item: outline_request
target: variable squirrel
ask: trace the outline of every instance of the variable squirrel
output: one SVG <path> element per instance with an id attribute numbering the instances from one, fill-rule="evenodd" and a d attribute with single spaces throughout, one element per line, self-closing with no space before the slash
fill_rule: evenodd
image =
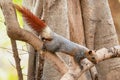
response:
<path id="1" fill-rule="evenodd" d="M 21 13 L 25 20 L 32 29 L 39 33 L 40 33 L 42 41 L 43 41 L 43 48 L 41 49 L 49 51 L 53 53 L 58 52 L 62 52 L 69 55 L 73 56 L 75 61 L 80 64 L 80 62 L 84 57 L 85 59 L 85 53 L 89 51 L 89 49 L 81 45 L 79 45 L 59 35 L 52 31 L 48 25 L 43 21 L 41 20 L 31 12 L 29 10 L 22 6 L 23 7 L 17 6 L 19 5 L 14 4 L 15 8 Z"/>

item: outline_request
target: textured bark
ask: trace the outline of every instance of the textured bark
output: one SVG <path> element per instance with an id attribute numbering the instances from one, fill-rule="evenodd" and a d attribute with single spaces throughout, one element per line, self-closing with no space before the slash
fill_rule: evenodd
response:
<path id="1" fill-rule="evenodd" d="M 81 11 L 80 1 L 78 0 L 72 0 L 68 1 L 70 0 L 66 1 L 68 2 L 68 17 L 69 21 L 70 33 L 70 40 L 72 40 L 72 41 L 77 43 L 83 45 L 85 44 L 84 33 L 83 24 L 82 20 Z"/>
<path id="2" fill-rule="evenodd" d="M 94 46 L 89 48 L 92 49 L 98 49 L 102 47 L 105 47 L 103 46 L 108 44 L 106 43 L 109 43 L 109 41 L 113 41 L 115 42 L 110 45 L 110 44 L 107 45 L 110 47 L 114 45 L 117 45 L 115 44 L 119 42 L 118 41 L 116 37 L 117 37 L 116 34 L 116 33 L 112 19 L 109 7 L 107 0 L 101 1 L 95 0 L 97 1 L 92 0 L 88 1 L 90 0 L 82 0 L 83 10 L 83 16 L 85 28 L 86 43 L 88 48 L 90 47 L 88 46 Z M 108 40 L 104 38 L 109 38 L 107 37 L 111 36 L 113 35 L 115 37 L 112 37 Z M 101 34 L 101 32 L 103 32 L 106 31 L 106 33 L 105 34 Z M 99 2 L 98 4 L 94 4 L 98 2 Z M 103 6 L 102 8 L 100 7 Z M 88 37 L 90 36 L 91 38 Z M 112 26 L 112 30 L 111 28 Z M 85 8 L 87 9 L 84 9 Z M 86 24 L 87 23 L 89 24 Z"/>
<path id="3" fill-rule="evenodd" d="M 83 8 L 87 7 L 87 9 L 83 10 L 84 14 L 83 14 L 85 29 L 86 33 L 85 31 L 86 39 L 86 43 L 89 49 L 89 47 L 92 49 L 98 49 L 104 47 L 108 48 L 112 46 L 119 45 L 118 40 L 115 29 L 112 18 L 108 3 L 108 1 L 106 0 L 82 0 L 82 4 L 84 6 L 82 6 Z M 97 69 L 99 74 L 98 76 L 99 80 L 110 80 L 111 75 L 113 78 L 115 75 L 118 76 L 118 75 L 115 74 L 117 73 L 119 73 L 109 68 L 113 68 L 116 67 L 116 70 L 118 70 L 117 66 L 115 66 L 115 64 L 119 64 L 119 62 L 120 62 L 119 60 L 120 60 L 120 59 L 114 59 L 112 60 L 103 62 L 97 65 Z M 113 77 L 113 73 L 112 75 L 111 72 L 115 72 Z M 110 63 L 113 62 L 112 64 Z M 110 64 L 112 65 L 107 65 Z M 116 80 L 118 79 L 113 79 Z M 110 72 L 108 72 L 109 70 Z M 113 80 L 112 78 L 111 80 Z M 90 37 L 92 38 L 89 38 Z M 115 61 L 118 61 L 118 62 Z"/>
<path id="4" fill-rule="evenodd" d="M 110 48 L 102 48 L 96 51 L 92 51 L 88 53 L 84 54 L 88 57 L 86 58 L 88 59 L 94 63 L 96 64 L 97 63 L 105 60 L 111 58 L 120 57 L 120 46 L 118 45 L 119 46 L 114 46 Z"/>
<path id="5" fill-rule="evenodd" d="M 110 5 L 110 8 L 112 13 L 112 17 L 113 17 L 114 23 L 115 24 L 116 32 L 117 32 L 118 38 L 119 39 L 119 43 L 120 43 L 120 24 L 119 21 L 120 21 L 120 3 L 119 0 L 108 0 Z M 117 74 L 119 74 L 119 71 L 120 71 L 119 69 L 118 66 L 120 66 L 118 63 L 116 63 L 114 64 L 114 60 L 115 62 L 119 61 L 119 59 L 114 59 L 113 61 L 110 61 L 110 63 L 111 63 L 117 66 L 112 67 L 112 66 L 110 70 L 112 69 L 113 71 L 110 72 L 108 75 L 108 80 L 119 80 L 120 78 Z M 112 74 L 113 76 L 109 75 L 109 74 Z M 115 70 L 117 70 L 115 71 Z M 116 68 L 117 68 L 117 69 Z M 115 73 L 115 74 L 114 73 Z M 114 77 L 113 77 L 114 76 Z"/>
<path id="6" fill-rule="evenodd" d="M 77 69 L 75 72 L 75 70 L 73 71 L 71 70 L 66 73 L 60 80 L 77 80 L 78 79 L 77 76 L 81 76 L 84 72 L 88 70 L 96 64 L 102 61 L 112 58 L 116 57 L 120 57 L 120 46 L 114 46 L 110 48 L 102 48 L 96 51 L 97 52 L 93 51 L 91 52 L 93 53 L 86 53 L 86 55 L 89 60 L 85 59 L 84 58 L 81 62 L 83 66 L 83 70 L 79 71 L 81 69 Z M 119 77 L 116 76 L 116 78 L 110 76 L 110 77 L 107 78 L 111 80 L 117 79 L 118 80 L 119 80 Z"/>
<path id="7" fill-rule="evenodd" d="M 86 41 L 85 39 L 86 43 L 86 46 L 90 49 L 94 49 L 94 35 L 95 37 L 94 33 L 95 35 L 96 23 L 98 22 L 97 17 L 97 13 L 95 12 L 98 12 L 94 9 L 98 6 L 95 6 L 98 4 L 95 5 L 93 0 L 89 1 L 90 0 L 81 0 L 81 6 L 82 10 L 83 20 L 85 31 L 85 37 Z"/>
<path id="8" fill-rule="evenodd" d="M 79 44 L 84 45 L 85 45 L 84 32 L 82 19 L 81 12 L 81 8 L 80 1 L 78 0 L 67 0 L 68 4 L 68 17 L 69 21 L 70 33 L 70 40 Z M 80 76 L 80 78 L 78 79 L 83 80 L 91 80 L 91 77 L 89 71 L 87 71 L 84 75 Z"/>
<path id="9" fill-rule="evenodd" d="M 44 12 L 43 18 L 47 24 L 51 27 L 53 31 L 67 38 L 69 38 L 69 26 L 68 22 L 67 7 L 67 1 L 65 0 L 51 0 L 47 1 L 49 0 L 44 0 L 44 5 L 43 14 Z M 51 62 L 47 60 L 46 60 L 44 68 L 44 73 L 43 80 L 59 80 L 61 76 L 61 75 L 55 68 L 55 67 L 52 62 Z M 66 58 L 66 55 L 62 54 L 61 53 L 62 58 L 66 60 L 68 64 L 69 61 L 68 60 L 68 55 Z"/>
<path id="10" fill-rule="evenodd" d="M 39 38 L 34 35 L 34 34 L 30 32 L 20 28 L 16 17 L 15 11 L 13 7 L 13 4 L 8 2 L 9 1 L 5 0 L 6 3 L 4 3 L 4 1 L 1 3 L 0 4 L 3 11 L 3 13 L 5 17 L 5 23 L 7 27 L 7 32 L 10 38 L 14 39 L 15 40 L 19 40 L 24 41 L 32 45 L 38 52 L 39 54 L 41 51 L 42 43 Z M 45 56 L 48 56 L 46 57 L 54 63 L 54 65 L 59 66 L 57 67 L 61 69 L 57 69 L 60 70 L 61 73 L 65 73 L 67 71 L 66 67 L 65 67 L 63 62 L 59 60 L 59 58 L 54 55 L 51 54 L 53 53 L 46 53 Z M 4 4 L 4 8 L 3 6 Z M 36 72 L 38 72 L 37 70 Z M 15 25 L 12 25 L 13 24 Z"/>
<path id="11" fill-rule="evenodd" d="M 95 20 L 95 21 L 94 25 L 97 25 L 93 28 L 95 31 L 96 32 L 92 33 L 93 37 L 92 38 L 95 45 L 96 46 L 92 47 L 97 49 L 103 47 L 102 45 L 103 45 L 108 48 L 109 47 L 115 45 L 119 44 L 118 43 L 117 39 L 116 34 L 112 20 L 110 12 L 109 7 L 106 0 L 105 1 L 101 1 L 95 0 L 97 1 L 89 0 L 88 2 L 98 3 L 94 9 L 90 9 L 92 12 L 96 11 L 95 13 L 98 20 Z M 56 0 L 52 1 L 45 1 L 44 10 L 45 13 L 44 17 L 47 23 L 51 25 L 51 26 L 53 25 L 59 28 L 52 29 L 54 29 L 56 31 L 58 29 L 58 32 L 60 28 L 64 29 L 57 33 L 61 33 L 62 31 L 66 31 L 67 33 L 64 32 L 64 34 L 69 38 L 69 24 L 69 20 L 67 15 L 67 9 L 68 11 L 66 4 L 68 3 L 65 1 L 61 0 L 57 1 Z M 5 17 L 6 23 L 8 27 L 7 27 L 9 35 L 11 38 L 21 40 L 28 42 L 32 44 L 36 50 L 40 51 L 41 45 L 41 44 L 38 38 L 32 36 L 34 36 L 32 33 L 31 36 L 27 31 L 20 29 L 15 16 L 17 15 L 13 14 L 12 16 L 11 14 L 15 12 L 11 6 L 6 6 L 6 11 L 7 11 L 7 9 L 12 11 L 7 12 L 4 12 L 3 10 Z M 114 80 L 118 80 L 119 78 L 119 72 L 116 71 L 117 70 L 119 71 L 119 59 L 114 59 L 112 60 L 108 60 L 108 62 L 105 61 L 105 64 L 103 63 L 97 65 L 97 68 L 100 74 L 99 75 L 99 79 L 102 80 L 113 80 L 114 77 Z M 48 68 L 44 68 L 48 70 L 49 71 L 46 73 L 45 74 L 43 78 L 46 80 L 57 80 L 57 79 L 59 80 L 60 74 L 56 72 L 56 74 L 54 71 L 50 71 L 50 69 L 54 69 L 53 68 L 47 65 Z M 14 20 L 15 20 L 13 24 L 14 24 L 18 27 L 14 27 L 13 25 L 9 25 L 12 23 L 11 19 Z M 63 55 L 62 57 L 67 58 L 65 60 L 69 62 L 67 57 Z M 38 42 L 37 45 L 35 40 L 35 38 Z M 46 75 L 47 73 L 49 74 L 46 79 Z M 35 3 L 35 1 L 33 1 L 33 6 Z M 59 5 L 63 4 L 62 7 Z M 58 24 L 58 19 L 60 19 L 59 22 Z M 29 35 L 26 36 L 25 34 L 29 34 Z M 88 22 L 89 22 L 89 18 L 88 17 Z M 107 65 L 107 64 L 111 64 L 112 65 Z M 89 6 L 90 5 L 87 4 L 88 7 Z M 83 9 L 85 5 L 86 6 L 85 4 L 83 7 Z M 92 23 L 89 23 L 90 24 L 92 25 Z M 53 78 L 51 77 L 56 76 Z M 7 16 L 9 15 L 11 15 L 11 16 Z M 51 61 L 50 65 L 52 63 Z M 93 66 L 93 65 L 94 64 L 90 65 Z M 74 72 L 71 73 L 74 74 Z M 73 78 L 75 77 L 73 76 L 72 76 Z M 83 3 L 84 5 L 84 0 Z M 54 16 L 56 17 L 51 17 Z M 94 23 L 94 20 L 92 20 L 93 21 Z M 98 21 L 97 23 L 95 22 Z M 101 6 L 102 4 L 102 8 Z M 89 8 L 89 7 L 88 8 L 89 11 Z M 99 24 L 99 28 L 98 26 Z M 87 65 L 86 63 L 85 65 Z M 35 70 L 37 70 L 36 68 Z M 91 19 L 90 20 L 91 22 Z M 89 33 L 89 30 L 88 31 Z M 15 33 L 17 34 L 14 34 Z M 30 38 L 31 37 L 33 38 Z M 52 74 L 54 75 L 51 75 Z M 71 74 L 70 75 L 71 77 Z"/>
<path id="12" fill-rule="evenodd" d="M 43 13 L 43 0 L 36 0 L 36 5 L 35 3 L 34 11 L 33 11 L 35 15 L 41 18 L 41 17 Z"/>
<path id="13" fill-rule="evenodd" d="M 110 5 L 110 10 L 111 8 L 112 15 L 114 22 L 116 30 L 118 36 L 119 42 L 120 44 L 120 21 L 119 23 L 120 19 L 120 1 L 118 0 L 108 0 Z"/>
<path id="14" fill-rule="evenodd" d="M 1 1 L 0 4 L 1 7 L 4 15 L 5 17 L 5 21 L 7 28 L 8 35 L 11 36 L 11 34 L 9 30 L 11 26 L 13 29 L 14 23 L 15 20 L 16 22 L 16 17 L 15 12 L 13 8 L 12 6 L 11 8 L 11 2 L 12 4 L 11 0 L 6 0 L 8 1 L 5 0 L 3 1 Z M 19 80 L 23 80 L 23 76 L 21 67 L 20 63 L 20 59 L 17 48 L 16 42 L 13 38 L 12 40 L 12 36 L 11 39 L 10 38 L 12 47 L 13 55 L 15 60 L 16 68 L 18 76 L 18 78 Z M 18 29 L 18 24 L 16 24 L 16 25 Z M 9 20 L 13 19 L 12 20 L 12 21 Z M 9 14 L 8 15 L 8 13 L 9 13 Z M 6 17 L 6 15 L 7 15 L 7 16 Z M 9 22 L 10 22 L 10 23 L 9 24 Z M 13 34 L 13 36 L 14 36 L 14 35 Z"/>
<path id="15" fill-rule="evenodd" d="M 28 39 L 27 35 L 28 37 L 29 35 L 29 38 L 35 35 L 31 34 L 33 35 L 29 34 L 30 33 L 24 30 L 20 29 L 16 18 L 15 9 L 14 11 L 12 3 L 8 1 L 3 1 L 5 2 L 1 3 L 2 4 L 3 12 L 4 14 L 7 27 L 7 32 L 9 36 L 10 37 L 14 39 L 14 40 L 19 39 L 17 40 L 22 40 L 27 42 L 28 40 L 29 43 L 32 42 L 33 42 L 34 45 L 34 41 L 35 39 Z M 19 64 L 21 63 L 19 62 L 20 60 L 18 57 L 16 58 L 17 62 L 16 61 L 17 65 L 16 65 L 18 70 L 19 69 L 20 72 L 20 70 L 22 68 L 18 68 L 19 67 L 21 66 Z M 38 42 L 38 43 L 37 43 L 39 47 L 40 49 L 40 46 L 41 42 L 39 45 L 39 40 L 39 38 L 37 42 Z M 33 78 L 35 77 L 32 76 L 31 75 L 29 80 L 31 79 L 34 80 Z M 20 76 L 20 78 L 18 79 L 22 80 L 23 79 L 22 76 Z M 22 72 L 21 74 L 19 73 L 17 74 L 20 75 L 22 75 Z M 37 51 L 38 50 L 39 51 L 37 48 L 36 46 Z M 25 36 L 26 33 L 27 36 Z M 33 47 L 35 48 L 35 46 Z M 12 25 L 13 24 L 15 25 Z M 31 59 L 32 61 L 32 58 Z M 29 41 L 30 40 L 30 42 Z"/>
<path id="16" fill-rule="evenodd" d="M 28 67 L 28 75 L 27 80 L 35 80 L 35 75 L 36 71 L 35 73 L 36 69 L 36 55 L 37 55 L 33 47 L 28 44 L 27 43 L 27 47 L 29 54 Z M 32 11 L 33 9 L 33 0 L 23 0 L 23 6 L 24 6 L 28 9 Z M 32 30 L 31 29 L 24 21 L 24 29 L 28 30 L 32 32 L 34 31 Z"/>
<path id="17" fill-rule="evenodd" d="M 17 71 L 18 77 L 19 80 L 23 80 L 23 76 L 21 67 L 20 63 L 20 59 L 17 49 L 16 41 L 12 39 L 11 40 L 12 47 L 13 53 L 13 54 L 15 61 Z"/>
<path id="18" fill-rule="evenodd" d="M 74 68 L 69 70 L 69 71 L 64 74 L 60 80 L 78 80 L 78 79 L 81 75 L 95 65 L 90 61 L 88 59 L 84 59 L 81 61 L 83 68 L 81 71 L 80 68 L 74 69 Z M 84 78 L 82 79 L 83 78 L 79 79 L 81 80 L 81 79 L 84 80 Z M 78 65 L 77 67 L 79 67 Z M 87 79 L 85 79 L 85 80 L 86 80 Z"/>
<path id="19" fill-rule="evenodd" d="M 38 54 L 34 48 L 28 44 L 27 46 L 28 50 L 29 53 L 30 51 L 29 56 L 28 71 L 28 80 L 40 80 L 43 73 L 42 74 L 43 70 L 42 71 L 43 68 L 44 60 L 42 56 L 43 55 Z M 42 0 L 23 0 L 23 6 L 24 6 L 36 15 L 36 16 L 41 17 L 43 8 L 42 4 L 43 6 Z M 25 29 L 37 35 L 39 35 L 34 31 L 33 31 L 26 23 L 24 26 Z"/>
<path id="20" fill-rule="evenodd" d="M 97 24 L 99 21 L 97 17 L 97 4 L 94 4 L 95 2 L 91 0 L 92 1 L 86 0 L 81 0 L 81 6 L 82 10 L 83 20 L 85 31 L 84 29 L 85 35 L 85 39 L 86 45 L 89 49 L 93 50 L 91 49 L 95 49 L 94 41 L 95 37 L 95 32 Z M 89 70 L 91 75 L 92 80 L 97 80 L 97 71 L 95 66 L 93 67 Z"/>

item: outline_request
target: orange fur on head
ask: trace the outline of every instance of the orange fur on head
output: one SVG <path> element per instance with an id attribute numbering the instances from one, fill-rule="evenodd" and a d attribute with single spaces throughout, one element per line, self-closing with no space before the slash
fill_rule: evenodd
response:
<path id="1" fill-rule="evenodd" d="M 31 12 L 29 12 L 31 11 L 26 8 L 22 6 L 23 7 L 18 6 L 20 5 L 14 4 L 14 6 L 21 14 L 22 12 L 22 16 L 26 19 L 25 20 L 28 24 L 29 25 L 35 30 L 35 31 L 40 33 L 46 26 L 47 28 L 47 25 L 41 20 Z"/>
<path id="2" fill-rule="evenodd" d="M 90 50 L 86 52 L 85 51 L 86 58 L 94 63 L 96 63 L 97 59 L 96 61 L 96 51 L 94 50 Z"/>

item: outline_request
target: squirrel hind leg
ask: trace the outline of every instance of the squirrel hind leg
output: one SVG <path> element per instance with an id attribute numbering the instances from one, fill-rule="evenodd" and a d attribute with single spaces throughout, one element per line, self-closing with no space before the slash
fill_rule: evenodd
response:
<path id="1" fill-rule="evenodd" d="M 80 54 L 79 55 L 75 55 L 74 58 L 75 62 L 79 65 L 81 70 L 83 69 L 83 67 L 81 63 L 81 60 L 85 59 L 84 58 L 84 56 Z"/>

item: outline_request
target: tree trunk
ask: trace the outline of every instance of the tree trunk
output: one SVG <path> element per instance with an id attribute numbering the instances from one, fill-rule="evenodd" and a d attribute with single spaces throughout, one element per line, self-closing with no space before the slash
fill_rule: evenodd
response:
<path id="1" fill-rule="evenodd" d="M 92 46 L 92 49 L 99 49 L 103 47 L 110 48 L 108 47 L 114 46 L 119 44 L 118 41 L 118 40 L 115 29 L 112 18 L 108 3 L 108 1 L 106 0 L 82 0 L 82 6 L 83 8 L 87 7 L 87 9 L 83 9 L 83 13 L 85 14 L 83 14 L 85 29 L 86 41 L 88 48 L 91 46 Z M 98 75 L 98 79 L 101 80 L 119 80 L 119 73 L 120 75 L 119 71 L 120 69 L 118 67 L 120 63 L 120 59 L 116 58 L 118 59 L 114 59 L 103 61 L 105 62 L 100 63 L 96 66 L 97 68 L 98 73 L 99 73 Z M 119 72 L 115 71 L 116 70 L 118 70 Z M 92 38 L 89 38 L 90 37 Z"/>
<path id="2" fill-rule="evenodd" d="M 44 5 L 43 9 L 44 7 L 43 14 L 44 12 L 43 18 L 45 21 L 49 26 L 50 27 L 51 27 L 53 31 L 67 38 L 69 38 L 69 29 L 67 10 L 67 1 L 65 0 L 44 0 Z M 60 80 L 61 75 L 62 76 L 55 68 L 55 67 L 52 62 L 51 62 L 47 60 L 45 62 L 43 76 L 43 80 Z M 59 55 L 63 57 L 61 58 L 64 58 L 68 63 L 68 59 L 66 55 L 62 54 Z"/>
<path id="3" fill-rule="evenodd" d="M 119 0 L 108 0 L 110 5 L 110 10 L 111 8 L 112 15 L 114 22 L 116 30 L 118 37 L 120 43 L 120 21 L 119 23 L 120 19 L 120 4 Z"/>
<path id="4" fill-rule="evenodd" d="M 83 13 L 83 20 L 85 28 L 85 36 L 86 40 L 84 41 L 84 34 L 81 16 L 81 13 L 79 1 L 71 0 L 72 1 L 60 0 L 52 0 L 46 1 L 48 0 L 43 0 L 44 2 L 43 11 L 43 15 L 40 13 L 42 12 L 34 12 L 32 13 L 37 13 L 37 16 L 41 15 L 45 20 L 46 23 L 51 27 L 53 31 L 69 39 L 69 38 L 74 41 L 82 44 L 86 41 L 87 47 L 91 49 L 98 49 L 104 47 L 108 48 L 112 46 L 117 45 L 119 44 L 117 38 L 116 32 L 115 29 L 111 15 L 109 7 L 108 2 L 107 0 L 81 0 L 81 4 Z M 119 80 L 119 78 L 120 78 L 118 74 L 120 74 L 119 64 L 120 60 L 119 58 L 115 58 L 117 59 L 107 60 L 98 64 L 97 67 L 99 74 L 98 76 L 99 80 Z M 39 69 L 37 69 L 39 65 L 37 62 L 39 61 L 39 56 L 37 59 L 35 53 L 36 53 L 34 49 L 32 49 L 30 53 L 32 52 L 31 56 L 30 54 L 29 65 L 28 80 L 39 80 L 41 79 L 37 79 Z M 46 60 L 44 67 L 44 69 L 43 80 L 59 80 L 61 76 L 61 75 L 55 68 L 52 62 Z M 28 4 L 28 8 L 32 9 L 32 11 L 33 11 L 36 4 L 36 0 L 27 1 L 25 2 L 24 2 L 27 7 Z M 67 55 L 61 54 L 60 54 L 67 64 L 69 64 L 69 59 Z M 84 74 L 83 77 L 81 79 L 87 80 L 88 77 L 89 79 L 90 80 L 91 79 L 90 75 L 87 75 L 87 78 L 86 77 Z M 78 33 L 76 32 L 81 31 Z M 109 64 L 111 65 L 106 65 Z M 80 28 L 79 26 L 80 24 Z M 34 56 L 33 54 L 34 52 Z"/>
<path id="5" fill-rule="evenodd" d="M 36 67 L 35 69 L 36 65 L 35 66 L 36 62 L 36 53 L 33 47 L 28 44 L 27 43 L 27 47 L 29 54 L 28 67 L 28 75 L 27 80 L 35 80 L 35 71 Z M 33 1 L 32 3 L 33 0 L 23 0 L 23 7 L 24 5 L 27 9 L 31 10 L 32 9 L 32 5 Z M 33 32 L 29 26 L 25 23 L 24 24 L 24 29 L 28 30 L 32 32 Z"/>
<path id="6" fill-rule="evenodd" d="M 36 51 L 31 45 L 27 44 L 27 46 L 29 54 L 28 69 L 28 75 L 27 79 L 30 80 L 41 80 L 42 73 L 40 72 L 43 71 L 39 68 L 42 68 L 43 63 L 39 63 L 41 62 L 40 59 L 41 59 L 40 54 L 39 55 Z M 23 6 L 24 6 L 32 12 L 34 12 L 32 13 L 39 17 L 41 17 L 42 13 L 42 6 L 43 4 L 41 0 L 27 0 L 23 0 Z M 30 28 L 27 24 L 26 22 L 24 25 L 24 29 L 25 29 L 37 35 L 39 35 L 37 33 Z M 41 5 L 41 7 L 38 6 Z M 40 2 L 41 1 L 41 4 Z"/>
<path id="7" fill-rule="evenodd" d="M 81 8 L 80 1 L 78 0 L 67 0 L 68 2 L 68 17 L 69 21 L 70 33 L 70 40 L 79 44 L 84 45 L 85 45 L 84 31 L 82 19 L 81 12 Z M 79 80 L 91 80 L 91 76 L 89 71 L 88 71 L 80 77 Z"/>

